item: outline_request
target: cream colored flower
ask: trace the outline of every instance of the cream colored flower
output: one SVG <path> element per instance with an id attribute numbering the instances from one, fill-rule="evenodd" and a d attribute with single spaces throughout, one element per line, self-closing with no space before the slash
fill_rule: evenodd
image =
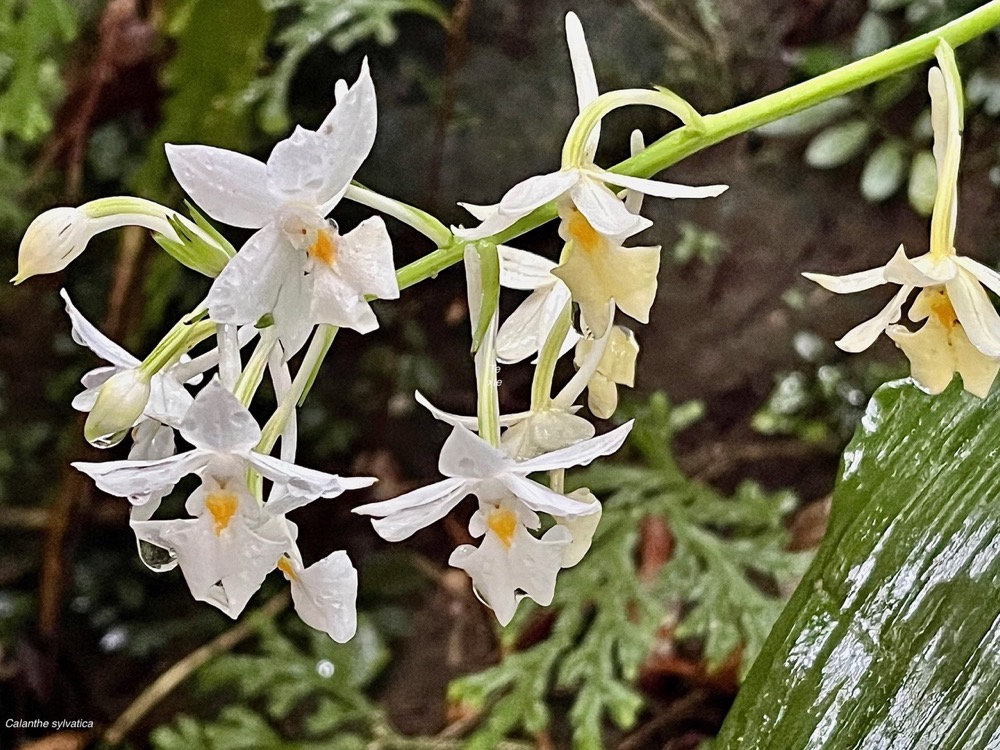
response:
<path id="1" fill-rule="evenodd" d="M 587 383 L 588 393 L 588 406 L 594 415 L 603 419 L 611 418 L 617 408 L 618 402 L 617 385 L 624 385 L 630 387 L 634 385 L 635 370 L 639 347 L 633 332 L 621 326 L 615 326 L 608 335 L 610 336 L 597 367 Z M 601 342 L 583 338 L 577 345 L 573 364 L 582 369 L 589 354 Z"/>

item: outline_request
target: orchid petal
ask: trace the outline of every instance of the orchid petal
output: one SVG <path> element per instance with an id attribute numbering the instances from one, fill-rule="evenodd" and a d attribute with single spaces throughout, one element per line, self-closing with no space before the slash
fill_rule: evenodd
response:
<path id="1" fill-rule="evenodd" d="M 91 477 L 99 489 L 109 494 L 120 497 L 128 497 L 138 504 L 145 503 L 153 494 L 169 492 L 180 479 L 205 467 L 212 458 L 208 451 L 194 450 L 162 459 L 137 461 L 125 460 L 105 462 L 73 462 L 72 466 Z"/>
<path id="2" fill-rule="evenodd" d="M 867 290 L 887 283 L 885 276 L 885 266 L 840 276 L 812 273 L 806 272 L 802 274 L 805 278 L 818 284 L 829 291 L 839 294 L 847 294 Z"/>
<path id="3" fill-rule="evenodd" d="M 628 237 L 652 225 L 649 220 L 632 214 L 610 189 L 598 180 L 588 176 L 582 176 L 569 193 L 575 206 L 597 232 L 608 237 Z"/>
<path id="4" fill-rule="evenodd" d="M 955 268 L 951 258 L 934 258 L 928 255 L 911 260 L 905 254 L 904 248 L 901 244 L 884 269 L 884 275 L 886 282 L 896 284 L 918 287 L 931 286 L 949 281 L 955 275 Z"/>
<path id="5" fill-rule="evenodd" d="M 364 334 L 376 330 L 379 326 L 378 321 L 364 295 L 346 280 L 330 269 L 323 268 L 313 274 L 313 291 L 311 307 L 311 317 L 314 322 L 352 329 Z"/>
<path id="6" fill-rule="evenodd" d="M 578 183 L 581 174 L 576 170 L 566 170 L 530 177 L 513 187 L 501 199 L 498 209 L 500 216 L 521 218 L 538 208 L 559 197 Z"/>
<path id="7" fill-rule="evenodd" d="M 291 581 L 291 590 L 294 606 L 299 617 L 309 626 L 326 633 L 336 642 L 345 643 L 353 637 L 357 629 L 356 601 L 358 586 L 358 574 L 345 551 L 338 551 L 302 570 L 295 571 L 295 576 Z"/>
<path id="8" fill-rule="evenodd" d="M 381 299 L 398 299 L 400 292 L 396 276 L 391 239 L 382 218 L 377 216 L 365 220 L 353 230 L 340 238 L 338 245 L 335 270 L 351 283 L 353 287 L 363 294 L 372 295 Z"/>
<path id="9" fill-rule="evenodd" d="M 556 263 L 537 254 L 502 245 L 498 245 L 497 249 L 500 260 L 500 282 L 503 288 L 532 291 L 556 282 L 551 272 L 556 267 Z"/>
<path id="10" fill-rule="evenodd" d="M 118 367 L 127 368 L 137 367 L 141 362 L 102 333 L 86 319 L 72 303 L 66 289 L 61 289 L 60 296 L 64 299 L 66 311 L 70 319 L 73 339 L 76 343 L 88 348 L 101 359 Z"/>
<path id="11" fill-rule="evenodd" d="M 954 280 L 946 284 L 946 289 L 957 316 L 972 344 L 982 353 L 991 357 L 1000 357 L 1000 317 L 990 301 L 985 291 L 973 274 L 963 268 L 959 270 Z"/>
<path id="12" fill-rule="evenodd" d="M 507 469 L 510 461 L 504 453 L 464 427 L 455 426 L 443 445 L 439 460 L 439 470 L 444 476 L 467 479 L 485 479 L 493 477 Z"/>
<path id="13" fill-rule="evenodd" d="M 585 504 L 570 498 L 523 476 L 508 473 L 498 477 L 499 481 L 513 494 L 531 510 L 556 516 L 567 517 L 574 517 L 588 515 L 600 512 L 600 506 Z"/>
<path id="14" fill-rule="evenodd" d="M 200 449 L 220 453 L 248 451 L 260 440 L 261 432 L 255 420 L 245 406 L 231 393 L 221 385 L 217 379 L 214 379 L 199 392 L 180 427 L 181 435 L 190 443 Z"/>
<path id="15" fill-rule="evenodd" d="M 269 221 L 275 210 L 275 200 L 267 186 L 265 165 L 256 159 L 237 152 L 208 146 L 167 144 L 165 148 L 168 161 L 177 181 L 198 206 L 213 219 L 232 226 L 253 229 L 261 228 Z"/>
<path id="16" fill-rule="evenodd" d="M 433 523 L 447 515 L 457 504 L 469 494 L 470 482 L 464 479 L 450 478 L 404 494 L 390 500 L 363 505 L 353 509 L 354 513 L 382 517 L 371 522 L 377 533 L 384 539 L 391 542 L 400 541 L 407 538 L 417 531 Z"/>
<path id="17" fill-rule="evenodd" d="M 1000 295 L 1000 273 L 989 267 L 971 258 L 956 255 L 953 259 L 955 263 L 975 277 L 978 281 L 996 294 Z"/>
<path id="18" fill-rule="evenodd" d="M 573 11 L 566 14 L 565 24 L 567 41 L 575 83 L 579 111 L 581 112 L 599 96 L 599 91 L 592 61 L 581 22 Z M 584 159 L 589 162 L 593 160 L 600 139 L 600 123 L 598 122 L 589 135 L 584 148 Z"/>
<path id="19" fill-rule="evenodd" d="M 729 185 L 689 186 L 619 174 L 595 168 L 587 170 L 594 174 L 605 183 L 618 186 L 641 194 L 673 199 L 680 198 L 696 199 L 717 197 L 728 189 Z"/>
<path id="20" fill-rule="evenodd" d="M 609 455 L 617 451 L 625 441 L 633 426 L 634 420 L 629 421 L 610 432 L 574 444 L 568 447 L 553 451 L 517 464 L 517 473 L 524 474 L 586 465 L 599 457 Z"/>
<path id="21" fill-rule="evenodd" d="M 205 301 L 212 319 L 220 323 L 228 323 L 240 325 L 255 323 L 265 314 L 272 312 L 277 300 L 281 285 L 287 277 L 289 267 L 297 267 L 299 261 L 280 229 L 272 222 L 256 232 L 229 262 L 213 283 Z"/>
<path id="22" fill-rule="evenodd" d="M 265 508 L 275 515 L 280 515 L 320 497 L 331 498 L 338 496 L 347 490 L 358 489 L 373 485 L 377 480 L 372 477 L 344 477 L 307 468 L 267 455 L 250 450 L 242 456 L 265 477 L 282 486 L 286 493 L 277 499 L 268 501 Z"/>
<path id="23" fill-rule="evenodd" d="M 875 316 L 852 329 L 835 343 L 838 347 L 845 351 L 855 353 L 865 350 L 884 332 L 889 325 L 898 321 L 902 306 L 914 288 L 911 284 L 902 287 L 884 308 Z"/>
<path id="24" fill-rule="evenodd" d="M 316 282 L 316 274 L 305 274 L 297 264 L 290 263 L 283 269 L 286 275 L 280 284 L 278 294 L 272 311 L 275 331 L 279 339 L 285 360 L 295 355 L 302 347 L 312 331 L 316 321 L 312 314 L 314 293 Z"/>

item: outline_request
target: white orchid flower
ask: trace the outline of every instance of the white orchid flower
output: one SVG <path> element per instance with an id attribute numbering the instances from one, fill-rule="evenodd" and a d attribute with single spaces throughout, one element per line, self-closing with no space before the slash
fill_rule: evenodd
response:
<path id="1" fill-rule="evenodd" d="M 355 508 L 353 512 L 379 517 L 373 523 L 374 528 L 386 541 L 400 541 L 445 516 L 463 499 L 470 494 L 476 495 L 481 502 L 497 502 L 508 495 L 516 497 L 530 510 L 554 515 L 572 517 L 596 513 L 598 509 L 586 506 L 527 478 L 529 474 L 586 465 L 598 457 L 614 453 L 623 443 L 632 427 L 631 421 L 606 434 L 523 461 L 516 461 L 500 449 L 495 448 L 460 423 L 453 423 L 453 431 L 442 448 L 438 469 L 447 479 L 386 501 L 368 504 Z"/>
<path id="2" fill-rule="evenodd" d="M 343 237 L 326 217 L 345 193 L 354 175 L 373 147 L 377 118 L 374 86 L 365 60 L 356 83 L 337 97 L 337 104 L 315 132 L 298 126 L 289 138 L 276 144 L 266 164 L 236 152 L 204 146 L 167 146 L 167 157 L 179 184 L 210 217 L 229 225 L 257 230 L 214 282 L 206 300 L 212 320 L 239 325 L 252 323 L 271 313 L 287 356 L 298 352 L 315 323 L 323 323 L 367 333 L 379 326 L 365 296 L 394 300 L 399 294 L 389 237 L 381 217 L 369 218 Z"/>
<path id="3" fill-rule="evenodd" d="M 72 406 L 80 412 L 93 412 L 100 401 L 105 403 L 98 421 L 89 432 L 100 439 L 90 441 L 102 448 L 119 441 L 130 428 L 141 426 L 147 419 L 176 429 L 194 400 L 177 376 L 183 373 L 183 364 L 179 363 L 147 378 L 141 373 L 139 360 L 103 334 L 81 314 L 72 302 L 65 288 L 60 292 L 70 319 L 73 341 L 89 349 L 110 364 L 87 372 L 81 381 L 85 389 L 73 399 Z M 147 428 L 138 433 L 138 443 L 155 440 L 159 431 Z"/>
<path id="4" fill-rule="evenodd" d="M 496 205 L 482 208 L 480 215 L 481 225 L 473 229 L 457 228 L 453 230 L 458 237 L 473 240 L 491 236 L 508 228 L 531 212 L 552 201 L 572 204 L 582 215 L 590 231 L 609 236 L 628 237 L 650 226 L 652 222 L 631 212 L 609 186 L 624 188 L 635 193 L 670 198 L 697 198 L 714 197 L 726 190 L 727 186 L 692 187 L 612 173 L 602 169 L 593 162 L 599 136 L 599 128 L 595 127 L 586 142 L 580 163 L 565 165 L 559 171 L 528 178 L 510 189 Z M 566 34 L 581 112 L 598 97 L 598 87 L 584 33 L 578 17 L 571 12 L 566 15 Z"/>
<path id="5" fill-rule="evenodd" d="M 505 364 L 517 363 L 537 353 L 543 345 L 549 333 L 571 299 L 570 291 L 563 281 L 551 273 L 557 264 L 533 253 L 504 246 L 497 246 L 500 262 L 500 284 L 506 288 L 532 292 L 500 327 L 496 341 L 498 362 Z M 560 356 L 569 351 L 581 335 L 571 328 L 560 349 Z"/>
<path id="6" fill-rule="evenodd" d="M 803 275 L 835 293 L 853 293 L 889 283 L 901 286 L 898 292 L 877 315 L 855 327 L 835 343 L 846 352 L 859 352 L 869 347 L 884 331 L 899 344 L 911 361 L 913 378 L 930 392 L 939 392 L 957 370 L 970 377 L 965 389 L 983 396 L 990 388 L 985 381 L 1000 356 L 1000 319 L 984 288 L 1000 294 L 1000 274 L 973 259 L 958 255 L 954 247 L 957 212 L 957 185 L 963 118 L 961 84 L 952 50 L 943 40 L 935 51 L 940 66 L 930 69 L 928 87 L 931 98 L 935 161 L 937 166 L 937 190 L 931 224 L 930 252 L 914 259 L 907 258 L 902 246 L 885 266 L 840 277 L 808 273 Z M 908 315 L 912 321 L 927 320 L 926 330 L 911 335 L 904 326 L 894 326 L 908 297 L 917 288 L 924 289 Z"/>
<path id="7" fill-rule="evenodd" d="M 357 628 L 356 600 L 358 587 L 358 575 L 345 551 L 338 551 L 307 567 L 303 564 L 298 548 L 293 546 L 276 564 L 290 583 L 293 604 L 300 618 L 309 626 L 326 633 L 336 642 L 345 643 L 353 637 Z"/>
<path id="8" fill-rule="evenodd" d="M 469 530 L 473 537 L 484 537 L 480 546 L 462 545 L 455 549 L 449 559 L 449 564 L 465 570 L 472 579 L 475 592 L 494 612 L 501 625 L 506 626 L 512 619 L 519 601 L 526 596 L 543 606 L 551 604 L 554 594 L 557 574 L 561 567 L 565 551 L 571 544 L 570 532 L 562 526 L 553 526 L 540 539 L 533 536 L 528 529 L 538 529 L 541 524 L 539 517 L 515 497 L 508 495 L 491 502 L 482 502 L 470 522 Z"/>
<path id="9" fill-rule="evenodd" d="M 198 474 L 202 483 L 188 499 L 185 507 L 194 518 L 169 521 L 133 521 L 132 526 L 139 538 L 174 553 L 195 598 L 214 604 L 234 618 L 294 541 L 294 527 L 283 515 L 320 497 L 334 497 L 346 490 L 370 486 L 375 478 L 345 478 L 301 467 L 252 451 L 262 433 L 248 410 L 215 379 L 199 393 L 180 426 L 180 434 L 195 449 L 156 460 L 72 464 L 91 477 L 100 489 L 140 505 L 171 490 L 186 474 Z M 262 506 L 246 486 L 246 475 L 251 467 L 280 488 L 273 499 Z"/>

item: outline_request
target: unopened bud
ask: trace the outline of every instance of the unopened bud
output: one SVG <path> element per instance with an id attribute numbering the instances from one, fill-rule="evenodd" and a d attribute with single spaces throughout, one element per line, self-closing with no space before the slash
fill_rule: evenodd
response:
<path id="1" fill-rule="evenodd" d="M 18 273 L 11 281 L 17 284 L 32 276 L 60 271 L 82 253 L 94 232 L 92 221 L 83 209 L 69 207 L 57 207 L 44 212 L 29 225 L 20 245 L 18 260 Z"/>
<path id="2" fill-rule="evenodd" d="M 132 368 L 116 373 L 101 386 L 96 401 L 87 418 L 84 429 L 85 438 L 93 445 L 103 448 L 112 446 L 120 442 L 141 417 L 149 399 L 151 390 L 150 379 L 140 368 Z"/>

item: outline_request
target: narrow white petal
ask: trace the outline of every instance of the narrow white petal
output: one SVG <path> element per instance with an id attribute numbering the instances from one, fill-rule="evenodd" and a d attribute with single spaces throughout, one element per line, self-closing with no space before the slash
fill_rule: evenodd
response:
<path id="1" fill-rule="evenodd" d="M 361 293 L 383 299 L 398 299 L 400 292 L 396 276 L 391 239 L 382 218 L 377 216 L 365 220 L 353 230 L 340 238 L 337 244 L 335 270 L 342 275 Z"/>
<path id="2" fill-rule="evenodd" d="M 465 209 L 476 219 L 481 222 L 486 220 L 489 217 L 497 213 L 500 204 L 484 205 L 475 204 L 464 202 L 458 202 L 458 205 Z"/>
<path id="3" fill-rule="evenodd" d="M 641 194 L 673 199 L 680 198 L 689 198 L 693 199 L 717 197 L 728 189 L 729 185 L 715 185 L 695 187 L 618 174 L 598 169 L 591 169 L 604 183 L 620 186 Z"/>
<path id="4" fill-rule="evenodd" d="M 610 189 L 598 180 L 584 175 L 573 187 L 570 195 L 576 208 L 584 215 L 595 231 L 603 235 L 611 237 L 627 237 L 651 225 L 649 220 L 632 214 Z"/>
<path id="5" fill-rule="evenodd" d="M 587 465 L 596 458 L 612 454 L 618 450 L 625 441 L 633 426 L 634 420 L 631 420 L 611 431 L 565 448 L 547 453 L 530 460 L 518 463 L 516 469 L 518 473 L 523 474 Z"/>
<path id="6" fill-rule="evenodd" d="M 116 496 L 134 498 L 136 502 L 145 502 L 153 494 L 169 492 L 181 478 L 206 466 L 211 458 L 211 454 L 205 451 L 195 450 L 161 459 L 137 461 L 124 460 L 105 462 L 75 462 L 71 465 L 91 477 L 100 490 Z"/>
<path id="7" fill-rule="evenodd" d="M 312 331 L 317 320 L 313 314 L 313 302 L 316 278 L 316 274 L 305 274 L 297 264 L 291 262 L 283 270 L 286 277 L 280 282 L 278 295 L 273 308 L 274 327 L 286 360 L 292 357 L 302 348 Z"/>
<path id="8" fill-rule="evenodd" d="M 887 283 L 884 274 L 884 266 L 873 269 L 867 270 L 841 276 L 826 275 L 806 272 L 802 274 L 805 278 L 818 284 L 829 291 L 840 294 L 847 294 L 866 290 Z"/>
<path id="9" fill-rule="evenodd" d="M 562 517 L 574 517 L 594 514 L 600 512 L 600 506 L 588 505 L 569 498 L 523 476 L 511 474 L 504 474 L 498 478 L 503 485 L 529 508 L 534 511 Z"/>
<path id="10" fill-rule="evenodd" d="M 543 344 L 551 326 L 547 314 L 548 289 L 538 289 L 520 304 L 504 322 L 498 331 L 496 343 L 498 362 L 505 364 L 517 363 L 537 353 Z"/>
<path id="11" fill-rule="evenodd" d="M 150 383 L 150 396 L 144 411 L 145 415 L 159 422 L 172 427 L 179 427 L 194 400 L 190 393 L 168 373 L 153 376 Z"/>
<path id="12" fill-rule="evenodd" d="M 571 11 L 566 16 L 565 22 L 567 42 L 573 71 L 578 102 L 578 108 L 581 112 L 598 97 L 599 91 L 592 61 L 582 26 L 576 14 Z M 598 123 L 589 136 L 584 149 L 584 160 L 592 161 L 596 152 L 600 136 L 600 123 Z"/>
<path id="13" fill-rule="evenodd" d="M 223 387 L 217 379 L 213 379 L 197 396 L 180 427 L 181 435 L 195 447 L 219 453 L 250 450 L 259 441 L 261 434 L 259 427 L 250 413 L 235 396 Z"/>
<path id="14" fill-rule="evenodd" d="M 973 275 L 978 281 L 996 294 L 1000 295 L 1000 273 L 989 267 L 971 258 L 960 256 L 954 256 L 954 262 Z"/>
<path id="15" fill-rule="evenodd" d="M 86 347 L 103 360 L 118 367 L 129 368 L 137 367 L 141 362 L 102 333 L 86 319 L 72 303 L 66 289 L 61 289 L 60 294 L 64 301 L 67 314 L 70 318 L 72 338 L 76 343 Z"/>
<path id="16" fill-rule="evenodd" d="M 577 170 L 565 170 L 531 177 L 514 186 L 504 195 L 499 204 L 499 215 L 506 217 L 514 217 L 518 219 L 562 195 L 579 181 L 580 175 Z"/>
<path id="17" fill-rule="evenodd" d="M 384 539 L 391 542 L 400 541 L 407 538 L 417 531 L 439 520 L 449 513 L 457 504 L 469 494 L 470 482 L 460 479 L 446 479 L 431 485 L 418 489 L 387 501 L 363 505 L 353 509 L 353 512 L 364 515 L 380 516 L 382 518 L 373 521 L 373 526 L 378 534 Z"/>
<path id="18" fill-rule="evenodd" d="M 558 265 L 550 260 L 534 253 L 502 245 L 498 245 L 497 249 L 500 260 L 500 283 L 504 288 L 532 291 L 551 284 L 556 281 L 551 272 Z"/>
<path id="19" fill-rule="evenodd" d="M 268 224 L 253 235 L 214 281 L 206 299 L 211 318 L 217 322 L 241 325 L 255 323 L 264 315 L 273 311 L 282 282 L 287 276 L 287 267 L 301 263 L 276 224 Z"/>
<path id="20" fill-rule="evenodd" d="M 467 229 L 463 227 L 452 227 L 453 234 L 458 238 L 469 241 L 473 241 L 494 235 L 505 230 L 517 222 L 522 216 L 514 214 L 508 215 L 495 212 L 487 216 L 478 227 Z"/>
<path id="21" fill-rule="evenodd" d="M 265 508 L 275 515 L 281 515 L 306 504 L 320 497 L 331 498 L 338 496 L 347 490 L 363 488 L 373 485 L 378 479 L 371 477 L 345 477 L 307 468 L 250 450 L 242 456 L 265 477 L 278 484 L 285 490 L 284 494 L 266 504 Z"/>
<path id="22" fill-rule="evenodd" d="M 1000 317 L 976 277 L 964 268 L 959 270 L 954 280 L 946 285 L 947 292 L 959 320 L 972 344 L 982 353 L 991 357 L 1000 357 Z"/>
<path id="23" fill-rule="evenodd" d="M 461 426 L 475 432 L 478 428 L 478 418 L 474 416 L 463 416 L 444 411 L 436 407 L 420 392 L 415 391 L 415 400 L 421 405 L 428 409 L 435 418 L 452 426 Z M 500 416 L 500 425 L 505 427 L 516 424 L 529 416 L 531 412 L 518 412 Z"/>
<path id="24" fill-rule="evenodd" d="M 902 287 L 884 308 L 875 316 L 852 329 L 835 343 L 838 347 L 845 351 L 855 353 L 865 350 L 884 332 L 889 325 L 898 321 L 902 306 L 915 287 L 908 285 Z"/>
<path id="25" fill-rule="evenodd" d="M 236 152 L 208 146 L 167 144 L 165 148 L 168 161 L 179 184 L 198 206 L 213 219 L 232 226 L 254 229 L 264 226 L 270 219 L 276 207 L 274 198 L 267 188 L 265 165 L 254 158 Z"/>
<path id="26" fill-rule="evenodd" d="M 358 574 L 345 551 L 336 551 L 327 557 L 302 570 L 297 570 L 291 582 L 292 599 L 297 613 L 306 624 L 329 635 L 336 642 L 345 643 L 353 637 L 357 628 L 356 602 L 358 586 Z"/>

